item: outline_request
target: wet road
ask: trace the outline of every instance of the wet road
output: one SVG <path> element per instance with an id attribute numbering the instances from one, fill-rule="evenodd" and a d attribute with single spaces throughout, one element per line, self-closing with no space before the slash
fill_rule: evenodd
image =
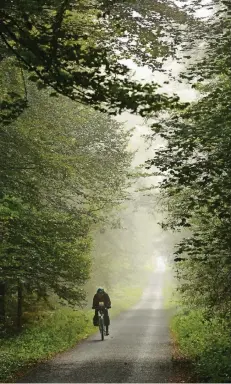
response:
<path id="1" fill-rule="evenodd" d="M 141 301 L 134 307 L 111 321 L 110 335 L 103 342 L 99 340 L 99 333 L 78 344 L 78 346 L 71 350 L 56 357 L 48 362 L 41 364 L 27 374 L 20 382 L 28 383 L 37 382 L 43 383 L 48 382 L 65 383 L 63 382 L 84 383 L 100 382 L 108 383 L 137 382 L 141 383 L 170 382 L 172 373 L 171 356 L 171 349 L 168 325 L 170 316 L 169 310 L 164 309 L 163 300 L 163 282 L 165 273 L 156 273 L 152 278 L 150 284 L 144 293 Z"/>

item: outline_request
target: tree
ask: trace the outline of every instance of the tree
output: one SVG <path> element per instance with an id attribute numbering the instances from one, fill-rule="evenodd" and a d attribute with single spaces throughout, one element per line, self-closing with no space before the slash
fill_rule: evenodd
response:
<path id="1" fill-rule="evenodd" d="M 139 41 L 136 52 L 131 55 L 139 57 L 138 50 L 146 46 L 147 40 L 150 34 L 149 27 L 150 19 L 145 20 L 151 5 L 147 2 L 142 22 L 133 18 L 131 13 L 140 8 L 140 2 L 135 2 L 134 9 L 126 2 L 121 1 L 108 3 L 110 7 L 111 19 L 107 20 L 103 18 L 106 3 L 90 2 L 63 0 L 33 2 L 26 0 L 15 0 L 11 2 L 4 2 L 1 11 L 1 57 L 15 57 L 19 66 L 31 73 L 30 79 L 36 82 L 39 88 L 46 86 L 53 89 L 55 93 L 65 95 L 74 100 L 91 105 L 98 109 L 115 114 L 125 109 L 140 113 L 144 115 L 151 111 L 159 110 L 163 107 L 175 106 L 176 97 L 170 98 L 157 92 L 158 87 L 156 83 L 143 84 L 131 79 L 131 74 L 127 66 L 120 62 L 121 42 L 121 38 L 128 38 L 130 49 L 132 36 L 136 33 L 135 41 Z M 159 29 L 155 38 L 155 48 L 152 54 L 152 58 L 159 56 L 161 43 L 158 41 Z M 169 20 L 170 10 L 174 10 L 174 14 L 181 21 L 183 14 L 174 7 L 166 7 L 169 12 L 165 25 Z M 149 43 L 149 48 L 144 50 L 145 61 L 148 57 L 147 50 L 152 53 L 152 48 Z M 163 15 L 163 8 L 159 4 L 155 13 Z M 3 107 L 9 107 L 7 101 L 3 100 Z M 12 96 L 23 101 L 17 93 Z M 118 25 L 118 17 L 122 18 L 122 24 Z M 113 53 L 116 47 L 119 57 Z M 164 56 L 167 51 L 164 47 Z M 125 20 L 129 15 L 129 21 Z M 129 27 L 128 32 L 124 31 Z"/>
<path id="2" fill-rule="evenodd" d="M 230 289 L 229 285 L 230 275 L 230 236 L 229 229 L 231 216 L 230 207 L 230 172 L 231 168 L 230 157 L 230 78 L 229 74 L 230 66 L 227 60 L 229 53 L 227 49 L 231 36 L 226 32 L 226 41 L 221 40 L 218 46 L 211 45 L 211 37 L 208 41 L 209 56 L 203 57 L 204 75 L 208 67 L 208 78 L 213 77 L 207 84 L 198 84 L 197 87 L 201 93 L 200 99 L 192 104 L 183 112 L 171 115 L 168 119 L 163 119 L 153 126 L 154 131 L 162 136 L 166 140 L 167 146 L 157 152 L 155 158 L 148 163 L 157 166 L 164 178 L 161 184 L 161 188 L 168 202 L 169 218 L 165 226 L 172 229 L 189 228 L 191 234 L 180 242 L 176 255 L 178 260 L 184 260 L 177 266 L 181 279 L 181 291 L 189 303 L 196 303 L 206 309 L 209 313 L 216 312 L 230 320 Z M 223 19 L 215 20 L 216 25 L 220 24 L 220 32 Z M 208 57 L 212 59 L 207 68 Z M 196 290 L 198 294 L 193 297 L 192 293 Z M 220 52 L 220 57 L 217 61 L 217 52 Z M 196 67 L 200 70 L 200 62 Z M 211 62 L 214 67 L 212 73 Z M 223 57 L 221 48 L 223 46 Z"/>
<path id="3" fill-rule="evenodd" d="M 28 108 L 10 124 L 0 126 L 3 139 L 1 146 L 0 219 L 1 227 L 0 280 L 8 284 L 12 292 L 23 286 L 24 295 L 31 293 L 44 297 L 53 292 L 61 299 L 75 305 L 82 302 L 85 296 L 84 285 L 89 276 L 91 239 L 91 229 L 98 223 L 107 220 L 107 216 L 112 208 L 118 205 L 125 196 L 126 176 L 131 157 L 126 151 L 129 133 L 123 132 L 118 124 L 105 115 L 71 101 L 61 96 L 54 103 L 48 91 L 38 91 L 34 85 L 27 84 Z M 9 77 L 6 70 L 5 77 Z"/>
<path id="4" fill-rule="evenodd" d="M 109 36 L 109 46 L 119 57 L 123 58 L 131 59 L 139 65 L 149 66 L 154 70 L 162 70 L 162 62 L 175 52 L 178 39 L 182 35 L 184 26 L 194 24 L 193 18 L 189 16 L 173 2 L 165 1 L 161 2 L 157 1 L 146 0 L 142 1 L 138 0 L 126 1 L 114 1 L 112 6 L 109 8 L 110 16 L 107 24 Z"/>

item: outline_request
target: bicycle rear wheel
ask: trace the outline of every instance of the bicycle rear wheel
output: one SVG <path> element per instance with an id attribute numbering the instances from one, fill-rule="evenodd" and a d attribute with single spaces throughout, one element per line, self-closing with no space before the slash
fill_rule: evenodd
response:
<path id="1" fill-rule="evenodd" d="M 101 337 L 102 342 L 104 339 L 104 322 L 102 318 L 101 318 L 99 322 L 99 325 Z"/>

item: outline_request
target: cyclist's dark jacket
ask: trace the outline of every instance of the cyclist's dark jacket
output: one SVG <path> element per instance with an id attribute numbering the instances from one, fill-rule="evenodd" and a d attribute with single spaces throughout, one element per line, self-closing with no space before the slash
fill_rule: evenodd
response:
<path id="1" fill-rule="evenodd" d="M 105 291 L 104 294 L 100 296 L 96 293 L 93 298 L 93 303 L 92 307 L 95 308 L 97 308 L 99 306 L 99 302 L 102 302 L 103 301 L 106 308 L 112 307 L 111 306 L 111 301 L 109 296 Z"/>

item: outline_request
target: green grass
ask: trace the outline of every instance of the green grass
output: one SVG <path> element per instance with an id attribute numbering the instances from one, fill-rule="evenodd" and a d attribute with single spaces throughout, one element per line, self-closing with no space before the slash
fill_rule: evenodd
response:
<path id="1" fill-rule="evenodd" d="M 169 309 L 177 306 L 177 299 L 175 289 L 175 285 L 173 280 L 171 279 L 168 280 L 167 277 L 164 282 L 163 294 L 164 298 L 164 307 L 165 309 Z"/>
<path id="2" fill-rule="evenodd" d="M 138 286 L 133 286 L 135 287 L 125 288 L 127 287 L 121 288 L 116 290 L 116 292 L 112 292 L 111 298 L 112 302 L 112 308 L 110 311 L 112 318 L 121 312 L 130 308 L 137 303 L 140 298 L 142 294 L 143 290 L 142 288 Z"/>
<path id="3" fill-rule="evenodd" d="M 163 289 L 164 303 L 164 308 L 167 309 L 176 308 L 178 303 L 178 297 L 176 289 L 176 281 L 174 277 L 173 278 L 173 273 L 174 273 L 171 265 L 167 263 L 166 268 L 166 272 L 168 272 L 164 274 L 164 285 Z"/>
<path id="4" fill-rule="evenodd" d="M 175 308 L 178 313 L 172 318 L 171 325 L 171 330 L 173 341 L 173 360 L 176 364 L 180 364 L 181 370 L 193 368 L 190 374 L 200 382 L 231 383 L 231 339 L 230 324 L 220 317 L 213 314 L 209 320 L 205 315 L 205 311 L 198 309 L 184 308 L 176 291 L 176 285 L 173 279 L 167 279 L 164 283 L 164 306 L 166 309 Z"/>
<path id="5" fill-rule="evenodd" d="M 200 379 L 201 382 L 213 382 L 228 383 L 231 379 L 231 356 L 230 333 L 230 328 L 227 322 L 220 318 L 215 316 L 209 320 L 206 319 L 202 310 L 192 310 L 188 311 L 183 311 L 173 318 L 171 328 L 177 342 L 179 351 L 183 360 L 189 360 L 194 363 L 195 371 Z"/>
<path id="6" fill-rule="evenodd" d="M 94 327 L 92 325 L 92 313 L 81 311 L 75 311 L 65 308 L 63 308 L 58 310 L 47 313 L 44 319 L 36 324 L 22 331 L 22 333 L 16 336 L 1 340 L 0 361 L 1 361 L 0 370 L 0 381 L 8 381 L 12 379 L 15 372 L 17 372 L 29 365 L 41 360 L 49 358 L 55 354 L 55 353 L 63 351 L 72 346 L 79 341 L 95 331 Z"/>
<path id="7" fill-rule="evenodd" d="M 73 346 L 81 340 L 99 330 L 92 325 L 93 310 L 81 310 L 75 311 L 69 308 L 61 308 L 55 311 L 45 312 L 44 318 L 29 326 L 22 331 L 19 335 L 15 335 L 10 337 L 1 339 L 0 360 L 0 382 L 12 382 L 19 373 L 23 374 L 28 367 L 43 360 L 48 359 L 58 353 L 66 350 Z M 120 287 L 115 290 L 111 295 L 113 306 L 110 312 L 112 318 L 121 312 L 133 306 L 140 299 L 142 292 L 142 287 L 135 286 L 130 288 Z"/>

